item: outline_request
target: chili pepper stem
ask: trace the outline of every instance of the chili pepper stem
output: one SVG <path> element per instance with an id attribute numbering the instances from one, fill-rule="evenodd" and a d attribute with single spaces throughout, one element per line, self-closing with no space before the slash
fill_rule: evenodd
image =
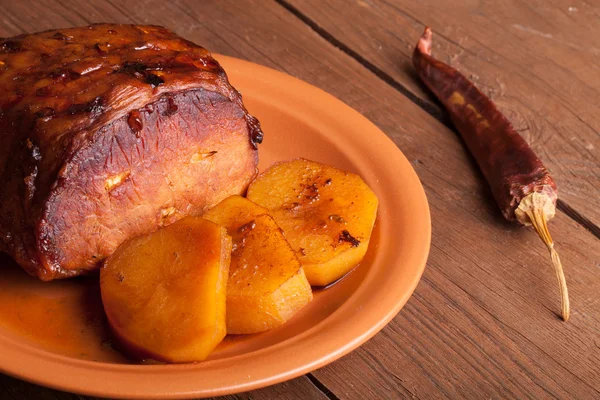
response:
<path id="1" fill-rule="evenodd" d="M 564 321 L 569 319 L 570 309 L 568 291 L 562 265 L 558 254 L 554 248 L 554 244 L 547 226 L 547 221 L 551 219 L 555 213 L 555 206 L 549 196 L 543 193 L 538 192 L 534 192 L 522 199 L 515 212 L 518 221 L 525 225 L 532 225 L 550 252 L 552 262 L 557 278 L 559 286 L 561 298 L 561 316 Z"/>

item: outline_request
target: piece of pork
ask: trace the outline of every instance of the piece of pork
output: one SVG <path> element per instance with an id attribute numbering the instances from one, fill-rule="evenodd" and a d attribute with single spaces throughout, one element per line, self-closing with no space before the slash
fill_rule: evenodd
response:
<path id="1" fill-rule="evenodd" d="M 28 272 L 44 280 L 74 276 L 97 269 L 103 259 L 129 238 L 152 231 L 187 215 L 200 213 L 229 195 L 242 194 L 255 175 L 258 160 L 256 145 L 263 139 L 259 124 L 244 108 L 240 94 L 230 85 L 224 71 L 205 49 L 179 37 L 163 27 L 99 24 L 86 27 L 49 31 L 0 40 L 0 209 L 0 249 L 8 253 Z"/>

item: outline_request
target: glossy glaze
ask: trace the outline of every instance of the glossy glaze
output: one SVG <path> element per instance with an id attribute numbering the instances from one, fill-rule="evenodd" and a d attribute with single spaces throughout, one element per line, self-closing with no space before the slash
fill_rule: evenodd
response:
<path id="1" fill-rule="evenodd" d="M 198 213 L 228 195 L 243 193 L 256 171 L 257 145 L 263 139 L 258 121 L 247 113 L 239 93 L 229 84 L 225 72 L 206 50 L 159 26 L 111 25 L 101 24 L 19 36 L 0 41 L 0 92 L 7 94 L 0 98 L 0 219 L 0 250 L 5 250 L 26 270 L 44 280 L 68 277 L 92 271 L 127 238 L 146 233 L 186 215 Z M 195 155 L 213 153 L 209 159 Z"/>

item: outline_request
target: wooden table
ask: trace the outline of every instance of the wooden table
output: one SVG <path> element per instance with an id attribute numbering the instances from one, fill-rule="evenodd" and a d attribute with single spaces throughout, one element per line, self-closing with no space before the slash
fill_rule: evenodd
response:
<path id="1" fill-rule="evenodd" d="M 101 0 L 90 2 L 70 0 L 17 1 L 0 0 L 0 36 L 100 22 L 162 24 L 215 52 L 249 60 L 283 71 L 330 92 L 366 116 L 392 138 L 414 166 L 427 192 L 433 220 L 432 246 L 426 271 L 412 298 L 395 319 L 369 342 L 339 361 L 294 380 L 228 399 L 316 398 L 331 399 L 452 398 L 600 398 L 600 6 L 577 0 L 482 1 L 342 0 L 245 0 L 217 1 Z M 433 54 L 461 70 L 492 97 L 551 170 L 560 188 L 559 212 L 550 226 L 564 263 L 571 297 L 572 313 L 569 323 L 559 321 L 558 290 L 546 250 L 534 232 L 504 222 L 480 174 L 439 104 L 416 79 L 410 60 L 411 50 L 426 24 L 435 30 Z M 83 397 L 50 390 L 0 375 L 0 398 L 74 399 Z"/>

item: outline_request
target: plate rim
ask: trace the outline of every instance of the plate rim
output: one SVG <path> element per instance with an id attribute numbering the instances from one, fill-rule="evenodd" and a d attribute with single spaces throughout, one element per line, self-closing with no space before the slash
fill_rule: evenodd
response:
<path id="1" fill-rule="evenodd" d="M 295 378 L 337 360 L 357 348 L 375 335 L 393 319 L 412 295 L 423 273 L 429 253 L 431 242 L 431 220 L 429 206 L 424 189 L 416 173 L 402 152 L 386 134 L 361 114 L 335 97 L 319 88 L 282 72 L 251 62 L 219 54 L 213 56 L 222 64 L 229 75 L 242 74 L 253 69 L 253 78 L 268 87 L 262 94 L 271 94 L 278 98 L 281 93 L 299 103 L 309 104 L 307 99 L 293 98 L 292 89 L 299 88 L 299 92 L 311 94 L 311 99 L 318 96 L 318 103 L 328 105 L 320 110 L 311 109 L 311 113 L 321 114 L 328 119 L 330 109 L 346 110 L 346 116 L 350 115 L 353 125 L 364 127 L 370 132 L 376 132 L 377 136 L 373 138 L 390 159 L 403 167 L 406 172 L 419 209 L 415 211 L 422 219 L 418 240 L 419 250 L 412 249 L 415 268 L 403 293 L 395 298 L 393 307 L 379 312 L 375 322 L 341 345 L 328 344 L 327 350 L 319 352 L 320 357 L 308 356 L 299 365 L 272 374 L 231 383 L 227 386 L 199 389 L 161 389 L 157 391 L 153 385 L 142 390 L 131 390 L 131 383 L 117 375 L 145 374 L 149 383 L 158 373 L 164 379 L 183 373 L 187 375 L 201 374 L 212 366 L 234 359 L 238 361 L 263 355 L 272 356 L 272 352 L 277 352 L 299 343 L 322 325 L 330 325 L 336 322 L 343 309 L 352 304 L 351 299 L 365 295 L 366 284 L 361 284 L 348 300 L 324 320 L 298 335 L 269 347 L 225 359 L 210 360 L 195 364 L 155 365 L 142 365 L 114 364 L 83 360 L 49 352 L 20 342 L 17 335 L 0 330 L 0 353 L 4 354 L 3 359 L 19 360 L 8 365 L 0 359 L 0 372 L 24 380 L 55 389 L 88 395 L 121 398 L 185 398 L 227 395 L 256 389 Z M 95 380 L 100 382 L 95 385 L 88 379 L 74 379 L 73 375 L 79 372 L 89 372 L 92 368 L 94 374 L 110 375 L 114 385 L 104 385 L 100 375 Z M 52 378 L 47 377 L 44 368 L 54 368 Z M 301 114 L 311 107 L 289 110 Z M 57 373 L 64 377 L 60 382 L 55 379 Z M 382 225 L 381 229 L 384 233 L 385 220 L 380 218 Z M 354 149 L 356 155 L 359 149 Z"/>

